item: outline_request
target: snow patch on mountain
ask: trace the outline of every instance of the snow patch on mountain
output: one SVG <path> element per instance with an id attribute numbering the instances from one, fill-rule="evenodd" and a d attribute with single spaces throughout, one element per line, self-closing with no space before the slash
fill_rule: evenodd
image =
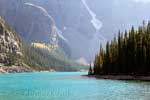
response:
<path id="1" fill-rule="evenodd" d="M 91 10 L 86 1 L 87 0 L 82 0 L 82 2 L 85 7 L 91 16 L 92 18 L 91 22 L 95 29 L 96 29 L 96 33 L 93 39 L 94 43 L 93 41 L 92 45 L 96 44 L 95 43 L 96 40 L 98 42 L 100 38 L 100 42 L 103 44 L 106 44 L 107 39 L 103 36 L 104 35 L 99 34 L 100 29 L 102 28 L 103 24 L 100 20 L 96 18 L 96 14 Z M 97 48 L 92 48 L 95 49 Z M 94 50 L 93 49 L 93 51 L 94 51 Z"/>
<path id="2" fill-rule="evenodd" d="M 68 41 L 62 34 L 62 30 L 61 32 L 58 28 L 57 30 L 58 32 L 58 36 L 65 41 L 68 42 Z"/>
<path id="3" fill-rule="evenodd" d="M 102 26 L 102 22 L 98 19 L 96 18 L 96 14 L 91 10 L 86 1 L 87 0 L 82 0 L 82 2 L 85 7 L 91 16 L 92 18 L 91 22 L 96 30 L 99 31 L 100 30 Z"/>

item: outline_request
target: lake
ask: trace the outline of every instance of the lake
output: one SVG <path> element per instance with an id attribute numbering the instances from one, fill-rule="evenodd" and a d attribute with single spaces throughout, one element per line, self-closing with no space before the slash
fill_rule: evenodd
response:
<path id="1" fill-rule="evenodd" d="M 52 72 L 50 73 L 28 73 L 8 74 L 1 74 L 0 77 L 0 100 L 150 100 L 150 82 L 130 81 L 107 80 L 84 77 L 82 75 L 88 74 L 84 72 Z"/>

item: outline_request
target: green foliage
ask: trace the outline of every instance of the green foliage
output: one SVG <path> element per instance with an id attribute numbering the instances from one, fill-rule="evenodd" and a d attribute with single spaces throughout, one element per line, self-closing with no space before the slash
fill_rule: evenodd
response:
<path id="1" fill-rule="evenodd" d="M 124 33 L 118 32 L 118 40 L 117 42 L 115 37 L 114 40 L 110 42 L 107 42 L 105 51 L 101 46 L 99 53 L 95 56 L 94 67 L 94 74 L 100 74 L 98 75 L 106 74 L 104 75 L 113 74 L 111 75 L 125 74 L 130 75 L 128 74 L 135 75 L 149 75 L 150 73 L 150 21 L 146 27 L 145 22 L 143 22 L 143 25 L 139 27 L 137 31 L 136 32 L 133 26 L 129 32 L 125 31 Z"/>
<path id="2" fill-rule="evenodd" d="M 8 66 L 15 65 L 16 64 L 17 58 L 15 54 L 13 53 L 7 53 L 7 58 L 8 56 L 6 63 L 6 65 L 10 65 Z"/>
<path id="3" fill-rule="evenodd" d="M 46 70 L 53 69 L 57 71 L 76 71 L 80 69 L 79 67 L 76 66 L 82 66 L 78 64 L 71 60 L 68 60 L 70 59 L 64 56 L 62 52 L 58 50 L 51 52 L 50 52 L 47 50 L 35 48 L 31 46 L 27 45 L 24 44 L 23 48 L 24 47 L 23 51 L 24 49 L 24 61 L 27 65 L 31 66 L 31 68 L 38 70 Z"/>
<path id="4" fill-rule="evenodd" d="M 22 56 L 15 53 L 11 53 L 10 52 L 6 53 L 6 55 L 7 57 L 3 63 L 8 66 L 16 65 L 17 66 L 22 66 L 23 64 L 23 59 L 22 61 L 23 57 Z"/>

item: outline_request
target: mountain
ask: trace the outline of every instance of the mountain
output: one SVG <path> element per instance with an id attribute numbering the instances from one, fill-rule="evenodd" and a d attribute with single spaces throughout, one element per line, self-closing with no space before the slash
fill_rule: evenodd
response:
<path id="1" fill-rule="evenodd" d="M 38 41 L 48 43 L 50 43 L 55 33 L 52 28 L 55 26 L 62 32 L 57 32 L 58 43 L 59 45 L 66 53 L 67 54 L 73 58 L 78 59 L 76 58 L 80 57 L 79 55 L 83 53 L 84 56 L 86 56 L 88 51 L 89 54 L 91 52 L 88 48 L 86 53 L 82 52 L 86 49 L 83 48 L 87 48 L 89 47 L 89 43 L 88 42 L 93 35 L 90 33 L 94 33 L 95 29 L 93 27 L 90 23 L 90 16 L 84 6 L 80 0 L 74 1 L 62 1 L 52 0 L 48 1 L 26 0 L 1 0 L 0 3 L 1 8 L 0 11 L 0 15 L 4 17 L 7 21 L 21 36 L 22 37 L 29 42 Z M 79 20 L 83 20 L 83 24 L 82 26 Z M 73 6 L 78 10 L 74 10 L 71 5 L 75 5 Z M 44 15 L 46 10 L 49 15 Z M 79 13 L 83 13 L 83 15 L 79 16 L 78 15 Z M 51 15 L 51 18 L 47 17 Z M 43 13 L 43 9 L 45 9 L 44 11 Z M 88 27 L 88 31 L 86 30 Z M 70 9 L 70 11 L 67 10 Z M 65 36 L 66 40 L 64 38 Z"/>
<path id="2" fill-rule="evenodd" d="M 10 1 L 6 0 L 2 0 L 0 3 L 2 8 L 0 12 L 2 13 L 0 15 L 4 17 L 7 21 L 20 35 L 24 40 L 29 42 L 30 43 L 36 41 L 41 42 L 54 44 L 59 44 L 62 48 L 63 46 L 64 51 L 68 51 L 67 52 L 66 54 L 70 55 L 70 49 L 69 47 L 64 40 L 64 38 L 61 34 L 61 32 L 57 27 L 53 18 L 48 13 L 45 9 L 38 5 L 26 2 L 23 0 L 18 0 L 16 3 L 16 0 L 12 0 Z M 60 42 L 58 43 L 58 40 L 62 42 Z"/>
<path id="3" fill-rule="evenodd" d="M 21 39 L 21 37 L 6 23 L 4 19 L 0 17 L 0 72 L 6 72 L 10 73 L 19 72 L 41 71 L 78 71 L 81 69 L 86 69 L 86 67 L 83 67 L 83 65 L 76 63 L 72 60 L 71 60 L 67 57 L 65 55 L 63 51 L 57 47 L 53 45 L 48 44 L 50 45 L 39 43 L 32 43 L 32 45 L 30 45 Z"/>
<path id="4" fill-rule="evenodd" d="M 51 43 L 52 40 L 58 40 L 54 42 L 57 43 L 65 53 L 72 58 L 76 60 L 77 59 L 84 58 L 89 61 L 93 59 L 93 56 L 98 49 L 99 48 L 98 43 L 106 44 L 106 40 L 111 40 L 119 29 L 123 31 L 127 29 L 133 25 L 136 27 L 141 23 L 141 20 L 147 20 L 150 18 L 150 14 L 147 13 L 150 7 L 148 2 L 144 2 L 137 0 L 127 0 L 123 1 L 117 0 L 78 0 L 0 0 L 0 15 L 4 17 L 6 20 L 24 39 L 30 43 L 33 42 L 38 42 Z"/>
<path id="5" fill-rule="evenodd" d="M 1 70 L 0 72 L 18 72 L 22 71 L 24 72 L 33 70 L 27 66 L 23 61 L 22 58 L 24 57 L 23 50 L 23 46 L 21 40 L 18 36 L 13 29 L 11 29 L 7 23 L 6 25 L 6 23 L 0 16 L 0 66 Z M 20 66 L 25 66 L 23 67 L 18 67 Z"/>

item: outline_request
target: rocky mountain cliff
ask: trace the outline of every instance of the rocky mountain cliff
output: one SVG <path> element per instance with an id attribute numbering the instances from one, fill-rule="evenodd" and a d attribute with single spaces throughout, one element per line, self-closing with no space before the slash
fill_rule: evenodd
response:
<path id="1" fill-rule="evenodd" d="M 31 71 L 31 69 L 27 67 L 25 63 L 24 63 L 22 59 L 24 56 L 22 49 L 22 43 L 20 39 L 16 33 L 8 26 L 10 25 L 7 25 L 5 21 L 0 17 L 0 67 L 1 71 L 0 72 L 16 72 Z M 18 67 L 20 66 L 25 66 L 23 67 Z"/>
<path id="2" fill-rule="evenodd" d="M 16 34 L 17 33 L 15 33 L 11 30 L 9 26 L 7 26 L 4 20 L 0 17 L 0 63 L 8 63 L 10 62 L 6 60 L 10 57 L 6 56 L 9 54 L 13 54 L 16 55 L 23 56 L 22 51 L 21 52 L 22 45 L 20 40 Z"/>

